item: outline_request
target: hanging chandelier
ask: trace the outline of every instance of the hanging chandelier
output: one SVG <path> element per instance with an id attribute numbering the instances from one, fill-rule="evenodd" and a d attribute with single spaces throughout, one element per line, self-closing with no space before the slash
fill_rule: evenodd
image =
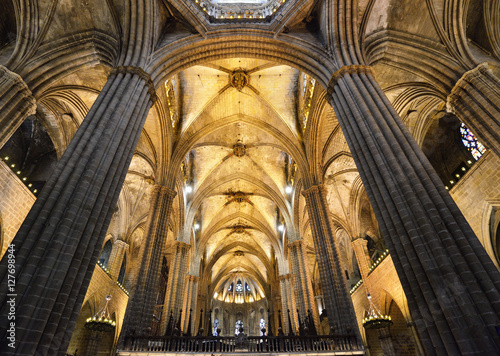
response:
<path id="1" fill-rule="evenodd" d="M 363 327 L 366 329 L 379 329 L 388 327 L 393 324 L 392 319 L 391 321 L 391 316 L 387 315 L 383 315 L 380 311 L 374 304 L 371 299 L 371 294 L 366 294 L 370 304 L 367 316 L 363 320 Z"/>
<path id="2" fill-rule="evenodd" d="M 116 325 L 115 321 L 111 319 L 108 308 L 108 304 L 111 299 L 111 294 L 106 297 L 106 303 L 104 307 L 98 312 L 94 316 L 87 318 L 86 322 L 84 326 L 89 330 L 105 332 L 109 332 L 113 331 Z"/>

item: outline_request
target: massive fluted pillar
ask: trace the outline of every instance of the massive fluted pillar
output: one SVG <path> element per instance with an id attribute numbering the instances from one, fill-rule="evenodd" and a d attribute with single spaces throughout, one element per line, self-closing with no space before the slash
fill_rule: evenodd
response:
<path id="1" fill-rule="evenodd" d="M 124 340 L 124 336 L 131 332 L 141 335 L 149 335 L 157 296 L 160 278 L 160 274 L 168 230 L 168 222 L 173 202 L 176 192 L 167 187 L 159 185 L 155 185 L 151 196 L 151 200 L 145 234 L 146 237 L 144 246 L 141 250 L 141 263 L 136 283 L 128 304 L 123 324 L 122 331 L 121 340 Z"/>
<path id="2" fill-rule="evenodd" d="M 1 354 L 15 352 L 6 343 L 8 320 L 5 316 L 9 310 L 9 300 L 15 300 L 16 316 L 16 354 L 64 354 L 68 344 L 102 245 L 103 239 L 149 109 L 156 96 L 153 85 L 148 74 L 138 67 L 119 67 L 112 70 L 108 80 L 39 196 L 13 241 L 15 248 L 15 297 L 10 295 L 6 288 L 0 291 L 0 306 Z M 12 272 L 8 268 L 8 261 L 5 257 L 0 263 L 0 274 L 1 284 L 6 286 Z"/>
<path id="3" fill-rule="evenodd" d="M 339 334 L 346 334 L 352 329 L 360 339 L 355 313 L 340 259 L 339 249 L 331 226 L 325 188 L 322 184 L 305 190 L 302 194 L 304 195 L 316 252 L 326 309 L 330 326 L 335 327 L 335 332 Z"/>
<path id="4" fill-rule="evenodd" d="M 332 76 L 328 91 L 340 124 L 357 166 L 376 215 L 381 231 L 387 242 L 397 271 L 408 299 L 409 306 L 428 355 L 460 354 L 475 355 L 500 354 L 500 339 L 495 329 L 500 323 L 500 275 L 487 254 L 423 153 L 411 136 L 375 80 L 371 67 L 354 65 L 343 67 Z"/>
<path id="5" fill-rule="evenodd" d="M 196 317 L 197 298 L 198 290 L 198 285 L 199 277 L 189 274 L 186 276 L 184 297 L 182 309 L 185 311 L 182 316 L 182 332 L 192 336 L 195 325 Z M 191 325 L 189 330 L 189 323 L 191 317 Z"/>
<path id="6" fill-rule="evenodd" d="M 293 293 L 293 289 L 291 286 L 291 274 L 289 273 L 287 274 L 278 276 L 278 278 L 280 285 L 282 308 L 283 330 L 285 334 L 289 334 L 291 332 L 296 333 L 297 330 L 296 311 L 295 297 Z M 289 328 L 291 324 L 292 329 Z"/>
<path id="7" fill-rule="evenodd" d="M 175 251 L 169 272 L 168 281 L 169 281 L 166 292 L 161 323 L 161 331 L 163 334 L 166 330 L 171 311 L 173 311 L 174 320 L 176 323 L 183 305 L 184 295 L 184 284 L 188 270 L 190 245 L 180 241 L 175 241 Z M 187 313 L 184 309 L 182 313 Z"/>
<path id="8" fill-rule="evenodd" d="M 289 259 L 294 282 L 296 302 L 299 310 L 301 319 L 304 320 L 309 314 L 311 310 L 316 328 L 317 330 L 319 326 L 319 318 L 318 309 L 315 302 L 310 273 L 309 268 L 307 265 L 306 257 L 302 240 L 297 240 L 288 244 L 289 250 Z"/>
<path id="9" fill-rule="evenodd" d="M 488 69 L 487 62 L 479 65 L 475 68 L 467 72 L 458 80 L 447 99 L 447 109 L 452 112 L 474 132 L 484 144 L 500 157 L 500 80 Z"/>
<path id="10" fill-rule="evenodd" d="M 36 114 L 36 101 L 27 85 L 19 75 L 0 65 L 0 149 L 4 145 L 25 119 L 30 115 Z"/>

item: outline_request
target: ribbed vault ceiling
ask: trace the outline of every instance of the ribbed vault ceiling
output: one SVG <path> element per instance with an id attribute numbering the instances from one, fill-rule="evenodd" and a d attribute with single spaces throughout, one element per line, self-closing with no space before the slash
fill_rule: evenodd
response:
<path id="1" fill-rule="evenodd" d="M 285 141 L 299 147 L 297 103 L 299 71 L 290 67 L 262 60 L 237 58 L 222 60 L 192 67 L 178 74 L 174 79 L 178 83 L 174 89 L 178 91 L 179 141 L 187 140 L 191 144 L 184 160 L 184 197 L 186 205 L 186 236 L 195 247 L 198 255 L 206 258 L 208 278 L 213 281 L 225 281 L 235 273 L 245 273 L 253 283 L 268 282 L 268 272 L 276 255 L 281 255 L 286 222 L 290 220 L 291 195 L 285 192 L 287 184 L 286 166 L 291 160 Z M 242 87 L 238 87 L 239 79 L 234 79 L 235 73 L 241 73 Z"/>

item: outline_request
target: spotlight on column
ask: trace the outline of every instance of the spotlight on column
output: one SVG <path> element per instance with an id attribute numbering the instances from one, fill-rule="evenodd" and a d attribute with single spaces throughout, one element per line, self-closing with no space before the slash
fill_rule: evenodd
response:
<path id="1" fill-rule="evenodd" d="M 284 231 L 284 227 L 281 223 L 278 227 L 278 229 L 281 233 L 282 232 Z"/>
<path id="2" fill-rule="evenodd" d="M 192 186 L 188 185 L 187 185 L 185 189 L 186 193 L 191 193 L 193 190 Z"/>
<path id="3" fill-rule="evenodd" d="M 195 223 L 194 228 L 195 230 L 199 230 L 200 226 L 198 223 Z"/>
<path id="4" fill-rule="evenodd" d="M 288 194 L 290 194 L 292 191 L 292 187 L 287 185 L 285 188 L 285 192 Z"/>

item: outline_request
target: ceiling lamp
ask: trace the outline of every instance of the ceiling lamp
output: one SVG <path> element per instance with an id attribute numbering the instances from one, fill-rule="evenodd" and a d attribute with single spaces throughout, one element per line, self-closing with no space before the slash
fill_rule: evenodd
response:
<path id="1" fill-rule="evenodd" d="M 371 294 L 366 294 L 370 304 L 368 314 L 363 320 L 363 327 L 366 329 L 379 329 L 388 327 L 393 324 L 392 319 L 391 321 L 391 316 L 387 315 L 383 315 L 377 307 L 373 303 L 371 299 Z"/>
<path id="2" fill-rule="evenodd" d="M 111 299 L 110 294 L 106 298 L 106 303 L 104 307 L 97 313 L 92 317 L 90 317 L 86 320 L 85 327 L 90 330 L 104 332 L 109 332 L 113 331 L 116 325 L 115 321 L 111 319 L 109 315 L 108 304 Z"/>
<path id="3" fill-rule="evenodd" d="M 288 185 L 285 187 L 285 191 L 288 195 L 289 194 L 292 192 L 292 187 Z"/>

